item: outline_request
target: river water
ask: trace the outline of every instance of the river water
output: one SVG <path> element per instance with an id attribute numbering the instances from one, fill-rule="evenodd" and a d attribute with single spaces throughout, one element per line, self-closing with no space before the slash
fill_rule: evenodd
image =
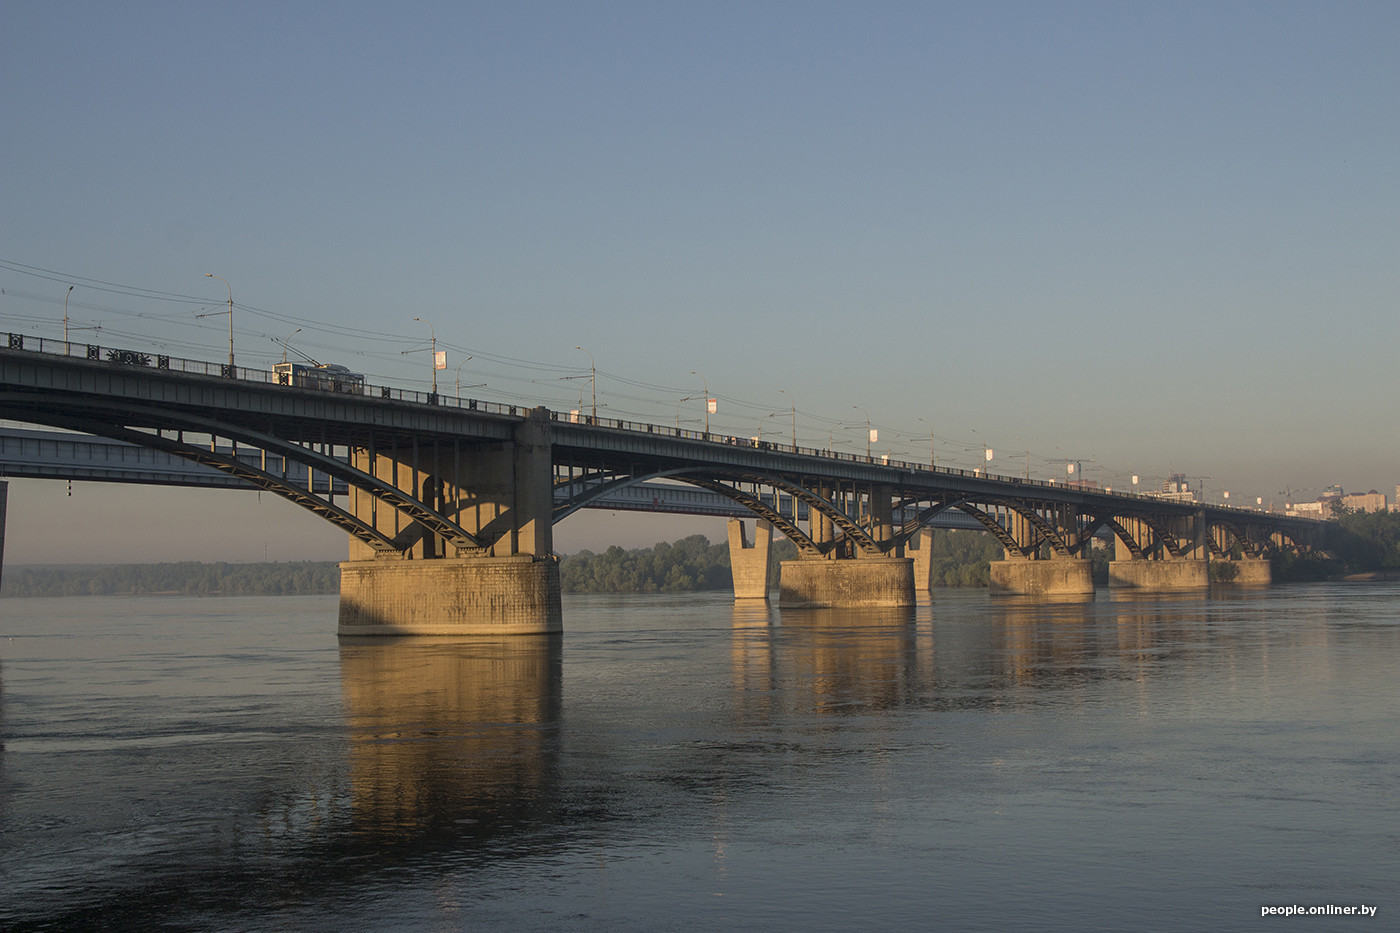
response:
<path id="1" fill-rule="evenodd" d="M 1400 677 L 1400 583 L 1295 585 L 1194 597 L 1054 603 L 991 598 L 983 591 L 941 591 L 912 613 L 792 612 L 735 603 L 722 595 L 566 597 L 562 638 L 337 641 L 334 597 L 4 599 L 0 613 L 0 928 L 226 930 L 1121 930 L 1396 929 L 1400 919 Z M 1270 905 L 1376 907 L 1377 917 L 1260 917 Z"/>

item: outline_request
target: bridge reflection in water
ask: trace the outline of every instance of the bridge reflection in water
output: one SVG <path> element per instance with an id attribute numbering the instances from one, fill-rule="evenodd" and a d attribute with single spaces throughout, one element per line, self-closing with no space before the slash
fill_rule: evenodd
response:
<path id="1" fill-rule="evenodd" d="M 98 601 L 16 600 L 6 678 L 0 864 L 10 897 L 0 899 L 0 927 L 40 917 L 29 928 L 334 929 L 373 903 L 379 927 L 512 929 L 557 920 L 576 929 L 663 927 L 677 915 L 713 919 L 705 928 L 747 928 L 777 915 L 848 929 L 898 908 L 898 929 L 952 914 L 951 928 L 978 928 L 994 891 L 1006 919 L 1031 915 L 1049 888 L 1130 890 L 1111 927 L 1142 926 L 1144 891 L 1156 916 L 1182 888 L 1151 883 L 1161 876 L 1220 887 L 1210 913 L 1235 908 L 1281 870 L 1295 878 L 1321 862 L 1330 869 L 1308 894 L 1348 876 L 1376 891 L 1393 868 L 1381 813 L 1394 790 L 1393 727 L 1381 698 L 1392 694 L 1396 589 L 1325 586 L 1187 598 L 1048 603 L 943 591 L 911 612 L 794 611 L 714 597 L 572 598 L 568 658 L 557 637 L 371 639 L 327 649 L 319 630 L 327 603 L 155 600 Z M 296 639 L 294 649 L 249 653 L 246 628 L 225 625 L 230 612 Z M 1104 907 L 1097 895 L 1065 930 L 1095 925 Z M 91 637 L 117 630 L 131 647 L 117 655 Z M 1006 879 L 1043 878 L 1032 890 Z"/>
<path id="2" fill-rule="evenodd" d="M 448 842 L 548 820 L 557 798 L 557 761 L 562 675 L 562 643 L 559 635 L 508 637 L 342 638 L 340 658 L 346 724 L 350 734 L 349 769 L 353 833 L 388 843 L 419 843 L 437 836 Z"/>

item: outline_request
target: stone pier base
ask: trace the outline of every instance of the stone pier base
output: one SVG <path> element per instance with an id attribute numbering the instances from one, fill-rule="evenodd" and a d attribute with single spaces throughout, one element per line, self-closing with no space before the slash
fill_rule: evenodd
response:
<path id="1" fill-rule="evenodd" d="M 989 593 L 996 595 L 1059 596 L 1078 596 L 1094 594 L 1091 561 L 1082 559 L 1052 559 L 1048 560 L 1003 560 L 990 562 Z"/>
<path id="2" fill-rule="evenodd" d="M 513 557 L 408 561 L 376 560 L 342 562 L 338 633 L 342 635 L 486 635 L 551 633 L 563 630 L 558 564 L 553 560 L 519 556 Z"/>
<path id="3" fill-rule="evenodd" d="M 1232 579 L 1228 582 L 1238 585 L 1268 585 L 1272 583 L 1272 574 L 1270 561 L 1263 559 L 1253 559 L 1247 558 L 1228 562 L 1237 569 Z"/>
<path id="4" fill-rule="evenodd" d="M 860 558 L 843 560 L 798 560 L 781 562 L 779 608 L 891 608 L 917 605 L 914 591 L 913 560 L 908 558 Z"/>
<path id="5" fill-rule="evenodd" d="M 932 590 L 932 557 L 934 529 L 926 526 L 919 530 L 917 549 L 907 549 L 905 553 L 913 559 L 914 580 L 916 592 L 929 594 Z"/>
<path id="6" fill-rule="evenodd" d="M 1168 560 L 1116 560 L 1109 562 L 1109 587 L 1161 591 L 1196 589 L 1207 589 L 1209 585 L 1208 563 L 1204 560 L 1188 559 Z"/>
<path id="7" fill-rule="evenodd" d="M 768 599 L 768 576 L 773 527 L 767 521 L 758 521 L 755 530 L 755 537 L 752 544 L 746 541 L 744 523 L 739 519 L 729 519 L 728 524 L 729 553 L 735 599 Z"/>

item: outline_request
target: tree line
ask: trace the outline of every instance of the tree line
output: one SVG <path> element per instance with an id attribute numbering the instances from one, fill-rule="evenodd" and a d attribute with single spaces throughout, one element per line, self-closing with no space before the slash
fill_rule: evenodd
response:
<path id="1" fill-rule="evenodd" d="M 195 595 L 199 596 L 336 594 L 339 589 L 338 562 L 212 563 L 187 562 L 90 566 L 5 568 L 0 593 L 8 597 L 112 595 Z M 562 558 L 560 566 L 561 590 L 571 593 L 669 593 L 731 589 L 732 577 L 727 543 L 713 544 L 699 533 L 671 543 L 661 542 L 649 548 L 625 549 L 615 545 L 598 554 L 586 549 Z M 935 529 L 932 544 L 932 580 L 935 587 L 972 587 L 988 585 L 990 561 L 1001 556 L 1000 547 L 992 537 L 978 532 Z M 777 586 L 780 562 L 797 558 L 796 546 L 781 536 L 771 543 L 770 586 Z"/>
<path id="2" fill-rule="evenodd" d="M 1286 550 L 1271 550 L 1269 555 L 1275 582 L 1320 580 L 1336 576 L 1375 573 L 1390 575 L 1400 573 L 1400 512 L 1365 512 L 1345 508 L 1336 503 L 1334 507 L 1334 521 L 1326 525 L 1325 546 L 1322 550 L 1299 555 Z"/>
<path id="3" fill-rule="evenodd" d="M 569 593 L 679 592 L 728 589 L 733 586 L 728 543 L 712 544 L 704 535 L 694 535 L 672 543 L 661 542 L 652 547 L 627 550 L 615 545 L 600 554 L 585 550 L 564 558 L 561 564 L 561 589 Z M 989 585 L 989 561 L 1001 558 L 1001 547 L 991 536 L 973 531 L 934 529 L 931 574 L 934 587 L 972 587 Z M 797 549 L 787 538 L 774 539 L 770 554 L 769 587 L 777 585 L 781 561 L 797 559 Z"/>
<path id="4" fill-rule="evenodd" d="M 0 593 L 7 597 L 37 597 L 103 595 L 189 595 L 206 596 L 335 594 L 339 588 L 338 562 L 240 563 L 183 561 L 185 562 L 94 566 L 5 568 Z"/>
<path id="5" fill-rule="evenodd" d="M 112 595 L 293 595 L 336 594 L 339 589 L 338 562 L 226 563 L 187 562 L 61 567 L 6 567 L 0 594 L 9 597 Z M 613 546 L 598 554 L 587 549 L 561 558 L 561 590 L 572 593 L 670 593 L 728 589 L 733 585 L 727 543 L 714 544 L 698 533 L 672 543 L 662 542 L 648 548 L 629 549 Z M 1317 580 L 1349 574 L 1400 573 L 1400 512 L 1367 513 L 1339 508 L 1335 522 L 1328 524 L 1326 549 L 1301 555 L 1282 549 L 1268 553 L 1277 582 Z M 935 529 L 932 538 L 931 577 L 934 587 L 987 587 L 990 562 L 1001 558 L 1001 548 L 994 538 L 981 532 Z M 776 586 L 780 562 L 797 558 L 796 546 L 783 537 L 773 541 L 769 586 Z M 1096 549 L 1093 554 L 1095 582 L 1107 583 L 1107 552 Z"/>

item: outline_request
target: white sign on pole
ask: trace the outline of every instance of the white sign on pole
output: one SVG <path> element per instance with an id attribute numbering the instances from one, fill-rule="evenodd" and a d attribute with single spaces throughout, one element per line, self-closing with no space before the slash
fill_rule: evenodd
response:
<path id="1" fill-rule="evenodd" d="M 878 429 L 871 428 L 869 431 L 869 440 L 872 444 L 878 442 Z"/>
<path id="2" fill-rule="evenodd" d="M 989 462 L 993 460 L 994 453 L 990 447 L 985 450 L 985 459 Z"/>
<path id="3" fill-rule="evenodd" d="M 1075 466 L 1072 462 L 1067 465 L 1067 474 L 1072 475 L 1075 471 Z"/>
<path id="4" fill-rule="evenodd" d="M 436 351 L 435 355 L 434 368 L 437 370 L 445 370 L 447 367 L 447 351 Z"/>
<path id="5" fill-rule="evenodd" d="M 708 413 L 713 414 L 717 413 L 717 399 L 713 398 L 709 398 L 707 401 L 707 407 Z"/>

